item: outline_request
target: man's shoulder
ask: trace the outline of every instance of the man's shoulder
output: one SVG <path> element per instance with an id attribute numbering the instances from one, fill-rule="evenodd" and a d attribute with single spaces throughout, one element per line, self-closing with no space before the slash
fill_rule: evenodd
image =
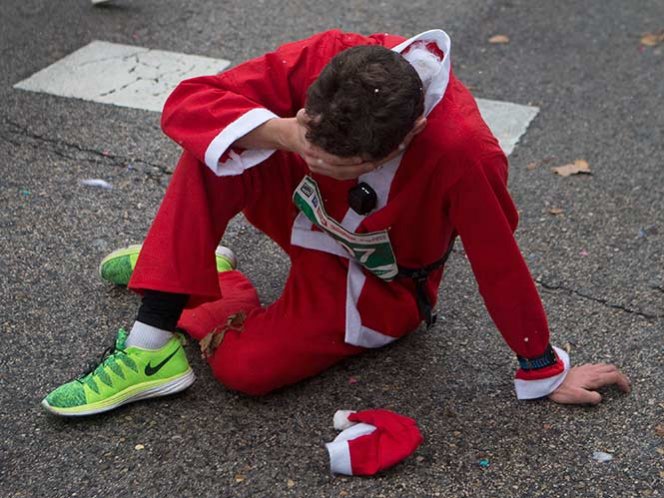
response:
<path id="1" fill-rule="evenodd" d="M 468 89 L 457 79 L 451 74 L 448 87 L 442 100 L 429 115 L 427 129 L 430 145 L 442 156 L 455 159 L 476 160 L 502 153 L 498 142 L 481 115 L 475 99 Z"/>

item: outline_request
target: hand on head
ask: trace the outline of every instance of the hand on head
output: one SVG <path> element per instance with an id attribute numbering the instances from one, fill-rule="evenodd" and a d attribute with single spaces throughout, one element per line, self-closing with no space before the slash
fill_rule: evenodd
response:
<path id="1" fill-rule="evenodd" d="M 400 146 L 386 157 L 378 160 L 372 160 L 360 157 L 341 157 L 329 153 L 311 143 L 306 139 L 307 125 L 310 119 L 304 109 L 300 109 L 297 114 L 295 122 L 298 127 L 290 149 L 300 155 L 305 161 L 312 172 L 331 177 L 340 180 L 346 180 L 353 179 L 378 168 L 398 155 L 404 152 L 413 137 L 422 131 L 426 125 L 426 118 L 422 116 L 416 120 L 415 125 L 402 142 Z"/>

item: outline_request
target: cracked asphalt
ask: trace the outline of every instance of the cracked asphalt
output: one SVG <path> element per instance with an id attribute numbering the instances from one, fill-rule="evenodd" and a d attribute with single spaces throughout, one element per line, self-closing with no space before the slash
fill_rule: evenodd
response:
<path id="1" fill-rule="evenodd" d="M 659 0 L 527 1 L 523 0 L 424 2 L 325 2 L 121 0 L 97 9 L 85 1 L 7 0 L 0 14 L 0 160 L 0 223 L 2 255 L 0 262 L 0 495 L 9 497 L 212 496 L 313 496 L 623 497 L 664 495 L 664 439 L 655 429 L 664 423 L 664 135 L 664 45 L 645 47 L 638 42 L 643 33 L 664 30 L 664 4 Z M 517 236 L 547 309 L 554 344 L 569 348 L 573 363 L 614 361 L 632 378 L 633 392 L 627 397 L 607 388 L 602 405 L 593 408 L 560 406 L 548 401 L 518 402 L 513 395 L 512 378 L 516 362 L 488 318 L 460 244 L 451 257 L 441 291 L 438 323 L 387 348 L 349 361 L 311 380 L 257 400 L 240 396 L 217 385 L 190 343 L 188 352 L 199 380 L 187 391 L 176 396 L 134 404 L 105 415 L 79 420 L 61 420 L 42 411 L 38 403 L 50 389 L 77 374 L 109 344 L 118 327 L 132 322 L 138 298 L 99 281 L 97 263 L 110 249 L 142 239 L 158 206 L 179 150 L 160 133 L 158 114 L 15 90 L 12 85 L 95 39 L 227 59 L 235 64 L 281 43 L 332 27 L 366 33 L 387 31 L 410 35 L 437 26 L 452 37 L 454 70 L 477 96 L 539 106 L 542 110 L 512 154 L 510 188 L 522 216 Z M 417 419 L 426 441 L 412 458 L 375 478 L 331 477 L 323 444 L 336 436 L 330 422 L 336 409 L 389 408 Z M 239 254 L 241 267 L 257 285 L 264 303 L 277 298 L 287 273 L 286 257 L 269 241 L 239 218 L 230 226 L 224 241 Z M 594 174 L 564 178 L 552 174 L 550 167 L 585 158 Z M 102 178 L 113 185 L 111 191 L 81 186 L 82 178 Z M 494 46 L 486 41 L 494 34 L 507 34 L 510 43 Z M 593 451 L 612 453 L 613 461 L 602 463 L 593 460 Z"/>

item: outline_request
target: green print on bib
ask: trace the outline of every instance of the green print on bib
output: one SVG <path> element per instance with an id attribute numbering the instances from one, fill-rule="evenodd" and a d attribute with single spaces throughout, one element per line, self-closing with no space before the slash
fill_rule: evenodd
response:
<path id="1" fill-rule="evenodd" d="M 394 279 L 398 273 L 398 268 L 387 230 L 376 232 L 358 234 L 348 231 L 326 213 L 318 185 L 314 179 L 309 176 L 305 176 L 296 189 L 293 195 L 293 201 L 300 211 L 314 224 L 330 236 L 346 250 L 351 258 L 359 263 L 376 276 L 387 281 Z"/>

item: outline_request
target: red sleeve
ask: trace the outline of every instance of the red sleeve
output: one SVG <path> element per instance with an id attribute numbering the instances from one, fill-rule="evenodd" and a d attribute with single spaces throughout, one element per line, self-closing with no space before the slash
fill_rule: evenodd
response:
<path id="1" fill-rule="evenodd" d="M 517 225 L 518 217 L 515 207 L 507 189 L 507 158 L 501 154 L 494 155 L 480 163 L 470 163 L 452 188 L 450 214 L 454 226 L 461 238 L 486 306 L 494 322 L 509 346 L 517 354 L 529 359 L 542 355 L 549 342 L 549 331 L 544 309 L 532 278 L 515 240 L 513 233 Z"/>
<path id="2" fill-rule="evenodd" d="M 307 88 L 334 54 L 344 47 L 338 31 L 328 31 L 304 40 L 286 44 L 272 52 L 239 65 L 221 74 L 190 79 L 180 83 L 167 100 L 162 115 L 162 128 L 167 135 L 219 174 L 236 174 L 268 157 L 274 151 L 251 151 L 247 154 L 227 150 L 232 143 L 269 119 L 294 116 L 298 109 L 303 107 Z M 231 156 L 230 173 L 223 172 L 218 160 L 229 151 Z"/>

